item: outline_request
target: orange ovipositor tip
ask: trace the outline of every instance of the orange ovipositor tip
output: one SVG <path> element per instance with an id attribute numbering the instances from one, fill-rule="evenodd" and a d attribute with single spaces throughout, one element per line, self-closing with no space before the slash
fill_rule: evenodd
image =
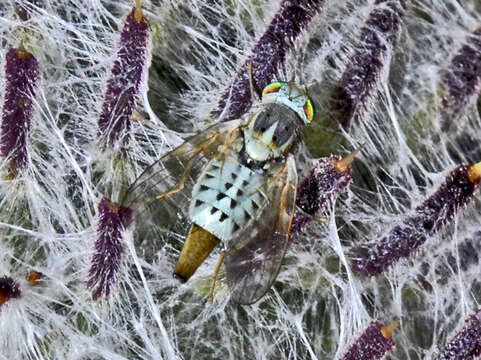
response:
<path id="1" fill-rule="evenodd" d="M 179 257 L 174 271 L 174 275 L 183 281 L 187 281 L 219 242 L 217 238 L 202 228 L 194 224 L 192 224 Z"/>

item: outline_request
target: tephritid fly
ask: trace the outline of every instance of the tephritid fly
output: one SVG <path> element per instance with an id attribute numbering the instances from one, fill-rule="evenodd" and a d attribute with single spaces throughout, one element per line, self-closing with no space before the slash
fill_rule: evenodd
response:
<path id="1" fill-rule="evenodd" d="M 241 303 L 250 304 L 260 299 L 271 286 L 277 275 L 287 247 L 292 219 L 295 212 L 297 177 L 294 153 L 302 127 L 310 123 L 314 115 L 314 108 L 305 88 L 294 83 L 277 81 L 266 86 L 263 91 L 261 103 L 252 108 L 246 119 L 239 119 L 214 125 L 187 140 L 180 146 L 162 157 L 152 165 L 132 184 L 122 204 L 133 209 L 136 222 L 144 223 L 149 219 L 154 225 L 161 226 L 175 220 L 175 208 L 188 207 L 188 216 L 191 226 L 174 272 L 180 278 L 188 280 L 220 240 L 224 248 L 216 272 L 223 260 L 226 276 L 234 299 Z"/>

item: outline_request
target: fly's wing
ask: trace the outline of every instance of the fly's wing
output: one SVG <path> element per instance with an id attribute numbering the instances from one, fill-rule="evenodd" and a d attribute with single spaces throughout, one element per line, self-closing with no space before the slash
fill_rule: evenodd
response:
<path id="1" fill-rule="evenodd" d="M 295 210 L 295 206 L 297 183 L 297 177 L 294 159 L 290 155 L 284 168 L 271 178 L 261 191 L 265 192 L 269 200 L 258 219 L 235 239 L 231 241 L 231 246 L 226 251 L 224 262 L 227 280 L 232 292 L 232 298 L 242 304 L 251 304 L 259 300 L 271 286 L 278 274 L 287 247 L 292 220 Z"/>
<path id="2" fill-rule="evenodd" d="M 153 226 L 159 228 L 168 228 L 185 218 L 196 177 L 208 161 L 227 150 L 226 145 L 230 144 L 239 134 L 241 119 L 213 125 L 199 134 L 188 139 L 180 146 L 160 158 L 146 169 L 134 182 L 128 189 L 122 202 L 122 206 L 130 208 L 133 212 L 132 216 L 139 229 L 139 225 Z"/>

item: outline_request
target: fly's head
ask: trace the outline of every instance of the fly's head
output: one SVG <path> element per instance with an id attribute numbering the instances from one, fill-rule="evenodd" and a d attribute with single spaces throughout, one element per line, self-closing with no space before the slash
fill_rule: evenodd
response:
<path id="1" fill-rule="evenodd" d="M 255 112 L 250 116 L 248 124 L 244 130 L 245 148 L 249 156 L 258 161 L 264 161 L 284 156 L 288 153 L 297 139 L 299 134 L 299 130 L 305 125 L 309 125 L 314 116 L 314 108 L 311 99 L 308 97 L 306 89 L 293 82 L 283 82 L 277 81 L 266 86 L 263 91 L 261 104 Z"/>

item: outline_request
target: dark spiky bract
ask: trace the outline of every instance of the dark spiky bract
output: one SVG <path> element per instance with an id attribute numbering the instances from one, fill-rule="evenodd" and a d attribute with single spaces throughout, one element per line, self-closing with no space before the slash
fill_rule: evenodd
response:
<path id="1" fill-rule="evenodd" d="M 458 211 L 469 203 L 479 185 L 479 179 L 471 181 L 469 177 L 469 165 L 460 165 L 450 172 L 445 182 L 430 196 L 399 224 L 395 226 L 373 247 L 360 248 L 352 261 L 353 270 L 360 274 L 367 276 L 380 274 L 401 258 L 407 258 L 426 241 L 426 239 L 442 229 L 449 224 Z"/>
<path id="2" fill-rule="evenodd" d="M 131 117 L 135 109 L 136 97 L 138 95 L 143 78 L 147 68 L 150 51 L 150 34 L 149 23 L 143 15 L 139 21 L 136 17 L 136 10 L 134 9 L 127 17 L 120 35 L 119 45 L 116 58 L 114 62 L 110 77 L 107 82 L 104 100 L 98 122 L 102 146 L 112 146 L 118 142 L 125 144 L 128 140 L 129 131 L 131 127 Z"/>
<path id="3" fill-rule="evenodd" d="M 26 166 L 28 161 L 27 140 L 31 125 L 32 112 L 39 72 L 38 63 L 34 56 L 21 47 L 9 50 L 6 55 L 5 66 L 5 79 L 6 83 L 2 114 L 0 146 L 0 151 L 2 156 L 6 157 L 9 161 L 11 175 L 13 175 Z"/>
<path id="4" fill-rule="evenodd" d="M 464 111 L 469 102 L 474 98 L 478 91 L 481 74 L 481 28 L 477 28 L 467 39 L 465 44 L 452 59 L 448 69 L 441 74 L 441 84 L 443 88 L 443 95 L 440 108 L 440 113 L 443 129 L 447 130 L 450 126 Z"/>
<path id="5" fill-rule="evenodd" d="M 360 31 L 360 39 L 349 59 L 345 69 L 333 93 L 332 105 L 334 113 L 338 120 L 345 128 L 349 127 L 353 118 L 360 109 L 364 107 L 378 80 L 381 71 L 389 59 L 389 55 L 396 42 L 400 32 L 406 6 L 406 0 L 376 0 L 375 7 L 370 14 L 368 19 Z"/>
<path id="6" fill-rule="evenodd" d="M 341 356 L 340 360 L 374 360 L 381 359 L 388 351 L 394 347 L 395 343 L 394 341 L 383 336 L 381 332 L 382 324 L 374 320 L 369 326 L 361 335 L 343 356 Z"/>
<path id="7" fill-rule="evenodd" d="M 43 7 L 44 5 L 44 0 L 15 0 L 14 3 L 15 11 L 21 20 L 26 21 L 30 19 L 32 15 L 32 10 L 36 7 Z"/>
<path id="8" fill-rule="evenodd" d="M 315 216 L 323 209 L 328 202 L 332 199 L 341 191 L 346 188 L 352 179 L 351 170 L 341 171 L 335 168 L 334 161 L 342 159 L 336 156 L 330 156 L 332 157 L 322 158 L 317 161 L 311 170 L 308 176 L 303 180 L 298 188 L 298 193 L 296 201 L 297 209 L 294 216 L 291 228 L 291 234 L 295 234 L 301 232 L 311 220 Z"/>
<path id="9" fill-rule="evenodd" d="M 276 78 L 279 66 L 284 63 L 287 55 L 292 48 L 296 39 L 320 10 L 325 0 L 283 0 L 279 9 L 273 17 L 270 23 L 253 48 L 249 57 L 241 66 L 230 85 L 224 92 L 215 112 L 216 116 L 223 113 L 223 120 L 229 120 L 239 118 L 248 110 L 251 104 L 251 99 L 248 68 L 247 64 L 251 62 L 254 90 L 260 95 L 264 87 Z"/>
<path id="10" fill-rule="evenodd" d="M 18 283 L 10 277 L 6 276 L 2 276 L 4 277 L 0 277 L 0 306 L 1 306 L 11 299 L 18 298 L 22 295 L 21 294 L 20 288 Z"/>
<path id="11" fill-rule="evenodd" d="M 470 360 L 481 355 L 481 313 L 469 316 L 466 320 L 465 325 L 449 342 L 440 353 L 435 356 L 433 360 Z"/>
<path id="12" fill-rule="evenodd" d="M 115 281 L 116 276 L 120 267 L 124 248 L 124 241 L 123 236 L 125 228 L 130 221 L 132 213 L 130 209 L 113 203 L 108 198 L 103 198 L 100 202 L 98 206 L 99 217 L 97 231 L 98 237 L 95 243 L 95 248 L 89 273 L 88 287 L 93 291 L 93 298 L 96 299 L 101 296 L 108 296 Z"/>

